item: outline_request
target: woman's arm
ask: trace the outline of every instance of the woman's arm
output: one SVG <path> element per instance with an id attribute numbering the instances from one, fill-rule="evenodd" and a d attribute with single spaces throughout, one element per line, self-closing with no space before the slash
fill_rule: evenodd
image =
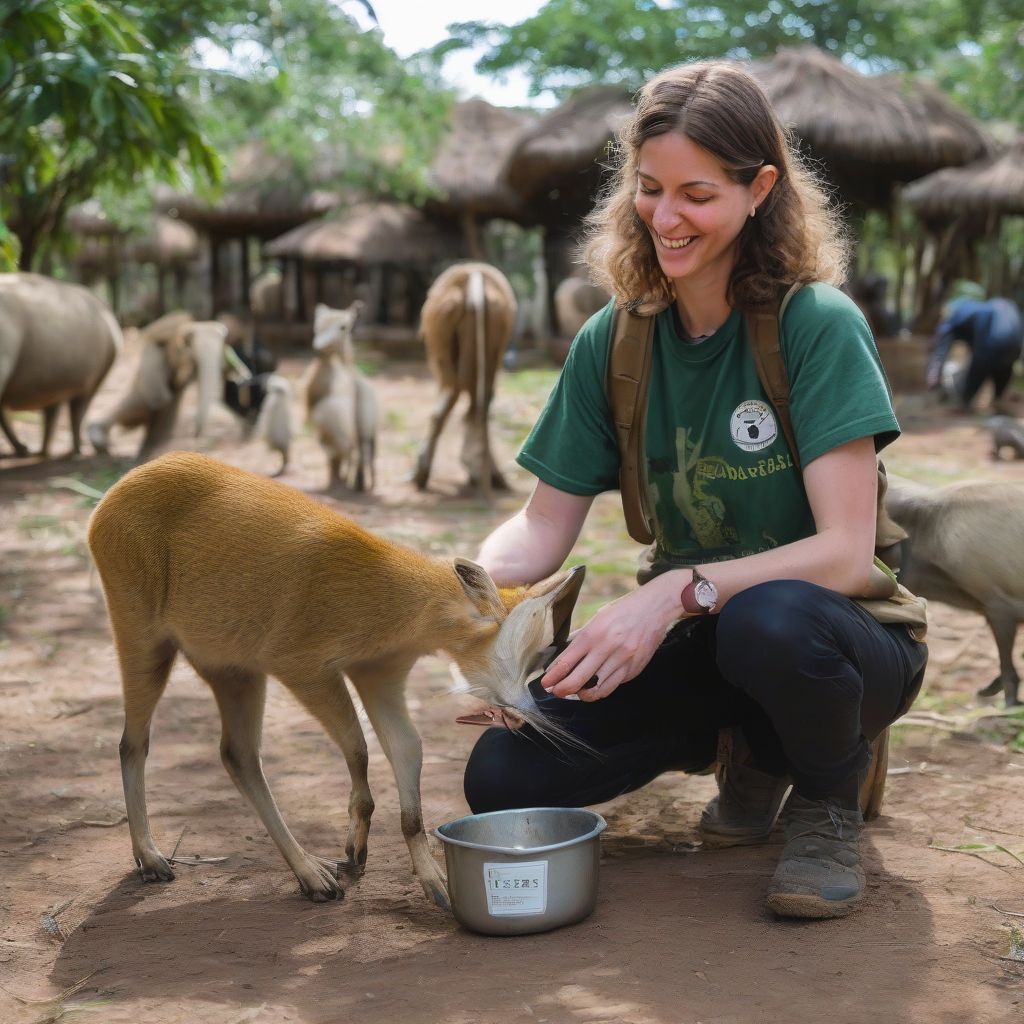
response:
<path id="1" fill-rule="evenodd" d="M 562 565 L 579 535 L 593 500 L 593 496 L 579 496 L 558 489 L 538 479 L 534 491 L 523 508 L 514 516 L 496 528 L 482 543 L 477 559 L 499 586 L 534 583 L 556 572 Z"/>
<path id="2" fill-rule="evenodd" d="M 717 586 L 719 611 L 732 596 L 761 582 L 779 579 L 805 580 L 848 595 L 856 595 L 866 586 L 873 558 L 877 475 L 873 437 L 851 441 L 815 459 L 804 469 L 803 480 L 816 525 L 815 535 L 756 555 L 697 567 Z M 601 609 L 574 637 L 570 646 L 550 665 L 541 684 L 560 697 L 576 692 L 596 673 L 600 687 L 580 692 L 581 700 L 599 699 L 639 673 L 648 662 L 669 628 L 684 615 L 678 596 L 693 576 L 688 568 L 664 573 L 636 590 Z"/>

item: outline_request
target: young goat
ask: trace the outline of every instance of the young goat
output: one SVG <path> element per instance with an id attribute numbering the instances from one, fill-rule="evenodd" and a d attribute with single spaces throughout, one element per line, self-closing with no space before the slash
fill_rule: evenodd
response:
<path id="1" fill-rule="evenodd" d="M 334 309 L 319 303 L 315 309 L 313 349 L 317 358 L 306 380 L 306 403 L 308 417 L 317 429 L 319 441 L 329 459 L 329 487 L 337 480 L 348 484 L 350 463 L 355 464 L 354 487 L 360 491 L 366 489 L 368 478 L 372 487 L 378 417 L 376 396 L 372 385 L 356 366 L 352 332 L 363 303 L 357 301 L 346 309 Z"/>
<path id="2" fill-rule="evenodd" d="M 403 696 L 406 676 L 420 656 L 441 649 L 453 659 L 472 688 L 491 702 L 490 717 L 513 728 L 525 722 L 549 733 L 527 686 L 547 646 L 565 638 L 583 575 L 582 566 L 530 588 L 499 591 L 483 568 L 468 560 L 434 558 L 376 536 L 296 490 L 195 453 L 173 452 L 131 471 L 110 489 L 89 520 L 88 543 L 103 584 L 122 676 L 125 716 L 120 758 L 133 855 L 145 880 L 171 880 L 174 873 L 152 839 L 146 806 L 145 769 L 152 716 L 179 650 L 213 690 L 222 720 L 221 757 L 226 770 L 254 808 L 311 901 L 339 898 L 338 864 L 306 853 L 286 828 L 261 767 L 260 741 L 267 675 L 274 676 L 294 693 L 343 751 L 352 780 L 346 853 L 349 867 L 357 871 L 364 866 L 373 804 L 367 780 L 368 748 L 345 681 L 353 684 L 396 775 L 404 834 L 418 878 L 427 896 L 446 907 L 445 879 L 429 851 L 421 820 L 420 779 L 422 748 Z"/>

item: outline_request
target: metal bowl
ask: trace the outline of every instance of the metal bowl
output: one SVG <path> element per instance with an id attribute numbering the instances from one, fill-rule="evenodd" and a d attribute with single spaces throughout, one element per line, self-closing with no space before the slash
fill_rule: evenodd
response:
<path id="1" fill-rule="evenodd" d="M 602 816 L 586 809 L 542 807 L 491 812 L 458 818 L 433 830 L 444 846 L 452 911 L 460 924 L 474 931 L 495 935 L 517 935 L 544 931 L 582 920 L 592 912 L 596 903 L 599 857 L 599 835 L 607 826 Z"/>

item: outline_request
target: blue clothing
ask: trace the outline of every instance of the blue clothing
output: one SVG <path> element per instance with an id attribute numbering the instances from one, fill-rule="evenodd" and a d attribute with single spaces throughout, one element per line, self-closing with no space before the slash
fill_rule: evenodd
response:
<path id="1" fill-rule="evenodd" d="M 1024 334 L 1020 310 L 1013 302 L 1004 298 L 997 297 L 982 301 L 965 298 L 955 302 L 948 316 L 938 327 L 929 363 L 929 378 L 937 377 L 955 340 L 964 341 L 971 349 L 971 358 L 960 397 L 965 405 L 969 404 L 987 378 L 992 378 L 997 399 L 1009 382 L 1013 364 L 1021 356 Z"/>

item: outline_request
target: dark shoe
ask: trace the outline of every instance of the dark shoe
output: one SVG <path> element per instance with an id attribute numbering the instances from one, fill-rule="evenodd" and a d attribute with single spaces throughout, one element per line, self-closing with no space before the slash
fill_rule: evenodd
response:
<path id="1" fill-rule="evenodd" d="M 794 791 L 788 802 L 785 815 L 786 844 L 768 890 L 767 905 L 778 916 L 814 919 L 841 917 L 853 911 L 863 895 L 865 880 L 858 850 L 858 837 L 864 822 L 860 810 L 842 805 L 836 799 L 808 800 Z"/>
<path id="2" fill-rule="evenodd" d="M 769 838 L 790 785 L 790 779 L 766 774 L 746 765 L 728 763 L 719 772 L 719 794 L 708 803 L 701 815 L 699 830 L 705 846 L 718 848 L 763 843 Z"/>

